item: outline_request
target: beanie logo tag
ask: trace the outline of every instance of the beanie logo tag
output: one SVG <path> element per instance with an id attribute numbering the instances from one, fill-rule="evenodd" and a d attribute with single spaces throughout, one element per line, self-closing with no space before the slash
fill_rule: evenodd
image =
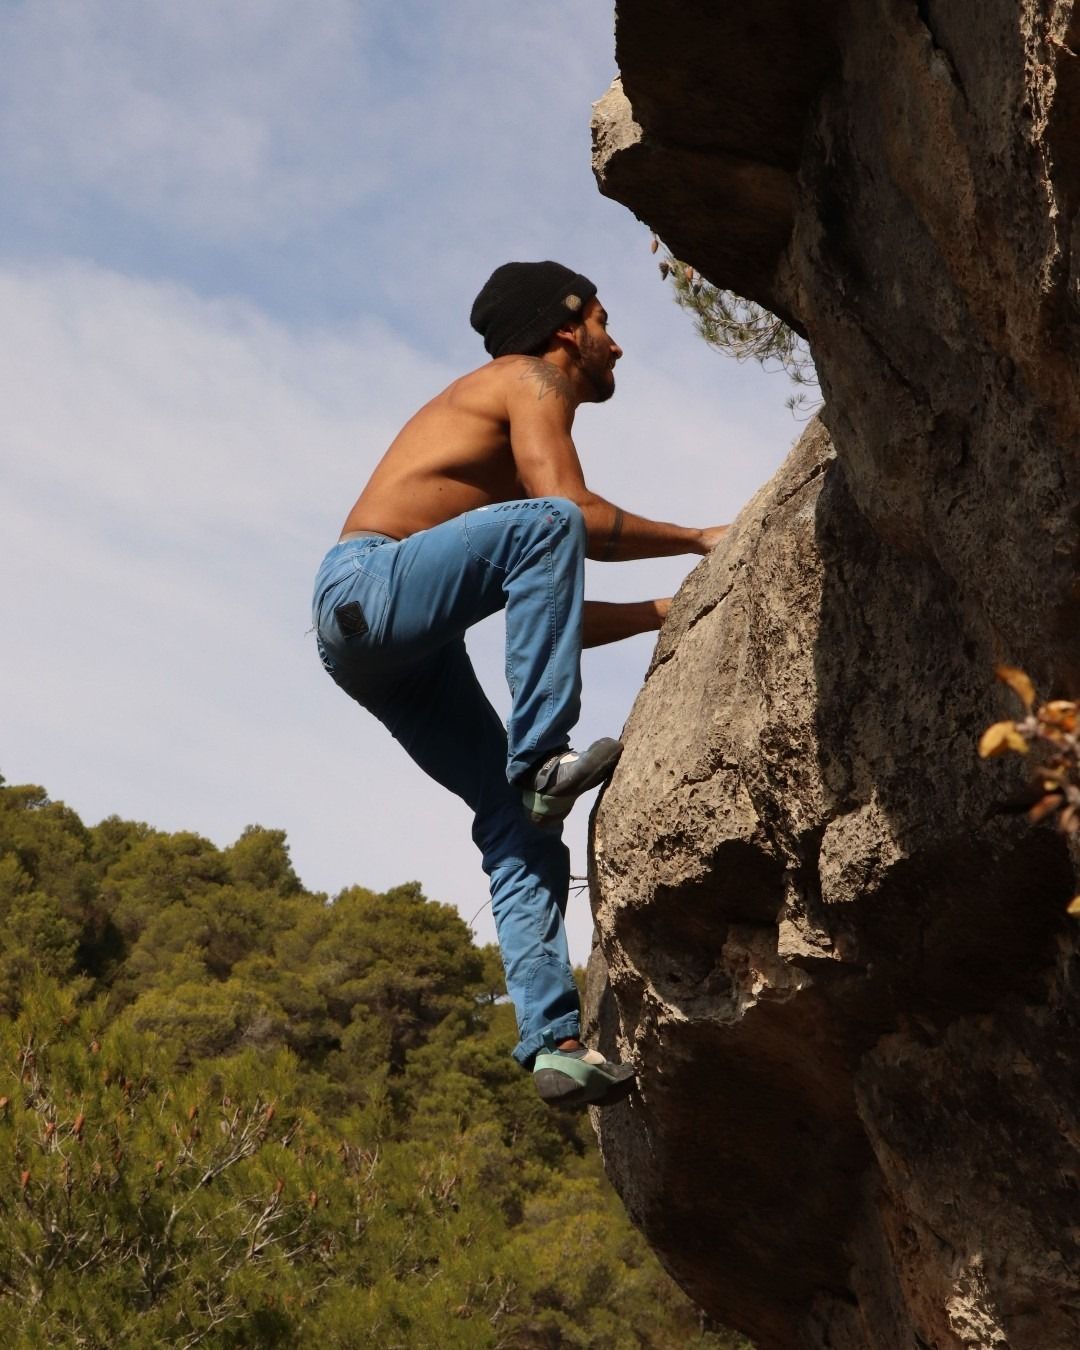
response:
<path id="1" fill-rule="evenodd" d="M 566 309 L 573 313 L 575 313 L 581 309 L 583 303 L 580 297 L 572 293 L 566 296 L 563 303 Z"/>

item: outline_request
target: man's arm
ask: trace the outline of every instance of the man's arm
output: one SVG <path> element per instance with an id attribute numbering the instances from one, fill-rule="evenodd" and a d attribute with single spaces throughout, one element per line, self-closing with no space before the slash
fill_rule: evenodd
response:
<path id="1" fill-rule="evenodd" d="M 652 520 L 624 510 L 588 489 L 570 431 L 576 404 L 567 378 L 549 362 L 523 356 L 514 368 L 508 394 L 511 448 L 520 479 L 529 497 L 559 497 L 573 501 L 583 511 L 588 537 L 587 556 L 598 561 L 618 561 L 687 553 L 705 554 L 711 551 L 727 529 L 726 525 L 698 529 Z"/>
<path id="2" fill-rule="evenodd" d="M 634 602 L 617 602 L 585 601 L 583 616 L 583 647 L 593 647 L 624 639 L 640 633 L 658 630 L 666 617 L 671 602 L 669 598 Z"/>
<path id="3" fill-rule="evenodd" d="M 626 511 L 596 494 L 588 492 L 589 505 L 577 500 L 584 513 L 589 537 L 587 556 L 596 561 L 622 561 L 687 553 L 706 554 L 712 551 L 728 529 L 727 525 L 700 528 L 684 527 L 645 518 Z"/>

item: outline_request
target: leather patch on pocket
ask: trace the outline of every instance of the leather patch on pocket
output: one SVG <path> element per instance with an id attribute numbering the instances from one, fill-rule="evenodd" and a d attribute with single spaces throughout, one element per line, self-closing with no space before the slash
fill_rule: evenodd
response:
<path id="1" fill-rule="evenodd" d="M 367 633 L 369 629 L 361 607 L 356 601 L 340 604 L 335 608 L 334 613 L 340 630 L 346 637 L 361 636 Z"/>

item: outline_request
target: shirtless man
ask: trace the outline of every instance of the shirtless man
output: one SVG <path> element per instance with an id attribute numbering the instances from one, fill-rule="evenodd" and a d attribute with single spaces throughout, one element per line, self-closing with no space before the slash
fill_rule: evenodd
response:
<path id="1" fill-rule="evenodd" d="M 580 1043 L 579 1000 L 569 961 L 563 921 L 569 886 L 569 855 L 561 839 L 561 821 L 577 797 L 611 773 L 622 746 L 606 737 L 581 753 L 570 750 L 569 736 L 579 714 L 581 645 L 593 645 L 660 628 L 668 600 L 605 605 L 582 600 L 584 559 L 619 560 L 711 551 L 727 528 L 688 529 L 627 513 L 587 488 L 570 430 L 579 404 L 610 399 L 621 349 L 607 331 L 608 317 L 589 280 L 554 262 L 514 263 L 497 268 L 475 301 L 470 319 L 493 360 L 450 384 L 407 423 L 376 468 L 320 568 L 315 587 L 314 618 L 322 663 L 341 688 L 378 718 L 426 773 L 465 800 L 474 813 L 473 835 L 489 878 L 493 913 L 520 1039 L 513 1053 L 548 1102 L 605 1104 L 625 1095 L 633 1080 L 632 1066 L 612 1063 Z M 506 666 L 513 707 L 505 729 L 477 682 L 463 641 L 466 629 L 501 608 L 506 610 Z"/>

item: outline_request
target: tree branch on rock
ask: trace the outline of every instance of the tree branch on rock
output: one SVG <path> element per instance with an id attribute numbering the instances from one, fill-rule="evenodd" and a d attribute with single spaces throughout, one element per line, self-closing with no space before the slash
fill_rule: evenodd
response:
<path id="1" fill-rule="evenodd" d="M 820 406 L 820 399 L 814 399 L 807 391 L 819 388 L 809 344 L 777 316 L 753 301 L 712 284 L 691 266 L 666 251 L 659 265 L 661 278 L 670 282 L 676 303 L 690 314 L 700 336 L 712 348 L 739 361 L 756 360 L 765 370 L 782 370 L 800 390 L 785 401 L 795 415 L 811 416 Z M 651 247 L 654 254 L 659 249 L 659 240 L 654 236 Z"/>

